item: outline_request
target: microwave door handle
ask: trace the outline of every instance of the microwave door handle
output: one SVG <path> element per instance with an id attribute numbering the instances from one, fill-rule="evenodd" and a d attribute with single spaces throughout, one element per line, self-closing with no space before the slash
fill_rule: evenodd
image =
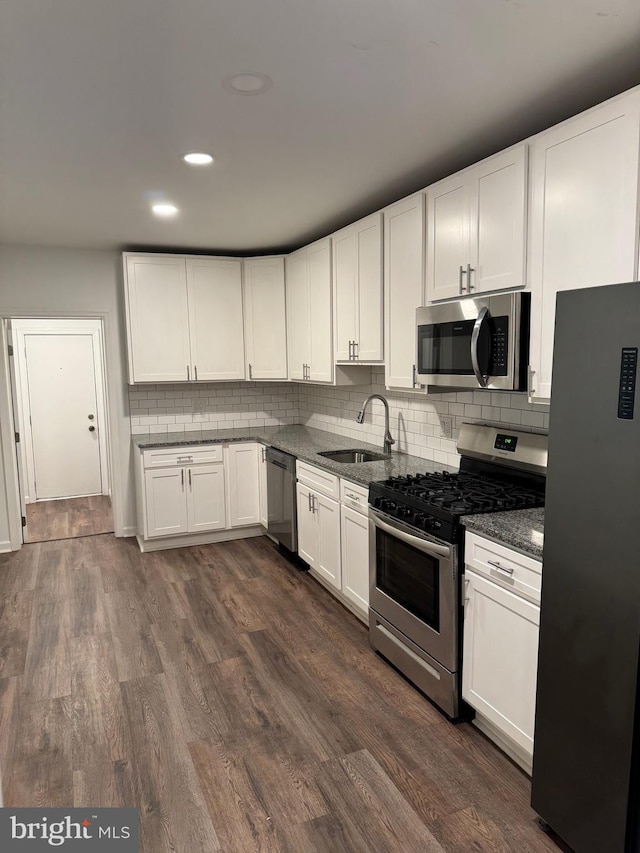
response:
<path id="1" fill-rule="evenodd" d="M 370 517 L 374 526 L 382 530 L 392 536 L 426 554 L 446 558 L 450 558 L 451 554 L 451 548 L 446 546 L 440 545 L 417 536 L 413 536 L 383 521 L 375 512 L 371 511 Z"/>
<path id="2" fill-rule="evenodd" d="M 471 338 L 471 360 L 474 373 L 479 385 L 483 388 L 487 386 L 489 377 L 481 372 L 478 357 L 478 342 L 482 326 L 489 314 L 489 309 L 485 306 L 480 311 L 473 327 Z"/>

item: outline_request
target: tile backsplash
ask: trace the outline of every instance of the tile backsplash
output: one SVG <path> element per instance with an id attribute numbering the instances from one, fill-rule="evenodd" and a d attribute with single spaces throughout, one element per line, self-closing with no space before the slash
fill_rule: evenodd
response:
<path id="1" fill-rule="evenodd" d="M 384 368 L 373 368 L 371 385 L 343 388 L 301 385 L 299 395 L 299 423 L 375 444 L 382 444 L 384 432 L 384 411 L 381 403 L 375 400 L 369 405 L 363 425 L 356 424 L 356 417 L 366 397 L 373 392 L 387 397 L 390 409 L 390 430 L 396 441 L 393 449 L 456 467 L 460 463 L 455 446 L 462 421 L 497 424 L 524 431 L 548 431 L 548 407 L 530 404 L 526 395 L 506 392 L 472 391 L 428 394 L 411 392 L 387 391 L 384 386 Z M 441 416 L 450 416 L 452 423 L 452 438 L 444 437 Z"/>
<path id="2" fill-rule="evenodd" d="M 204 429 L 254 427 L 298 423 L 298 386 L 292 383 L 280 382 L 244 382 L 218 382 L 191 384 L 142 384 L 129 387 L 131 430 L 133 434 L 147 434 L 151 432 L 170 432 L 193 431 Z"/>
<path id="3" fill-rule="evenodd" d="M 530 404 L 524 394 L 482 391 L 439 393 L 430 395 L 386 390 L 384 386 L 384 369 L 380 367 L 372 370 L 372 384 L 352 387 L 333 387 L 281 382 L 234 382 L 187 384 L 136 385 L 129 388 L 131 433 L 191 431 L 229 427 L 271 426 L 298 423 L 374 444 L 382 444 L 384 429 L 384 414 L 381 402 L 373 401 L 368 408 L 364 424 L 354 422 L 364 400 L 370 393 L 380 393 L 389 400 L 392 437 L 396 439 L 395 450 L 457 467 L 459 460 L 455 445 L 462 421 L 490 423 L 525 431 L 548 431 L 548 407 Z M 442 416 L 451 418 L 452 438 L 444 436 Z"/>

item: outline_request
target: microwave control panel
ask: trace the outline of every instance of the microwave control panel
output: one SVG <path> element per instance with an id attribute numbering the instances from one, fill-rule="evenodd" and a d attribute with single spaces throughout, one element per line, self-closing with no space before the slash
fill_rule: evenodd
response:
<path id="1" fill-rule="evenodd" d="M 489 372 L 494 376 L 500 376 L 507 375 L 508 347 L 508 317 L 502 316 L 492 318 L 491 339 L 491 360 Z"/>

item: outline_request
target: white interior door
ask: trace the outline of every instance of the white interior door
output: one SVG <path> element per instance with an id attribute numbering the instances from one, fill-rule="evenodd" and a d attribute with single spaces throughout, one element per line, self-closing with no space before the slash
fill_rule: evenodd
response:
<path id="1" fill-rule="evenodd" d="M 98 406 L 95 363 L 95 337 L 91 334 L 34 334 L 25 334 L 25 347 L 36 499 L 61 498 L 102 493 L 100 434 L 102 424 L 98 422 Z"/>

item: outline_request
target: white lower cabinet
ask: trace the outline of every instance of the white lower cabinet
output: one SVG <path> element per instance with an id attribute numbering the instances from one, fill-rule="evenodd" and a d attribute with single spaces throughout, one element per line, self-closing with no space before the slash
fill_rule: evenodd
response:
<path id="1" fill-rule="evenodd" d="M 535 560 L 479 537 L 467 534 L 466 551 L 462 677 L 462 696 L 477 712 L 476 724 L 526 770 L 530 773 L 533 751 L 540 606 L 535 599 L 535 579 L 540 580 L 541 564 Z"/>
<path id="2" fill-rule="evenodd" d="M 343 593 L 354 605 L 363 617 L 367 617 L 368 613 L 369 587 L 369 523 L 367 515 L 342 505 L 341 510 L 342 587 Z"/>
<path id="3" fill-rule="evenodd" d="M 140 452 L 136 470 L 136 497 L 139 522 L 138 542 L 142 551 L 216 541 L 260 534 L 259 446 L 255 441 L 228 445 L 165 447 Z"/>
<path id="4" fill-rule="evenodd" d="M 298 554 L 322 579 L 337 590 L 341 590 L 340 516 L 340 506 L 339 502 L 320 493 L 303 484 L 297 483 L 298 536 Z"/>
<path id="5" fill-rule="evenodd" d="M 268 527 L 268 506 L 267 471 L 266 452 L 267 448 L 263 445 L 258 445 L 258 464 L 259 512 L 259 520 L 261 525 L 266 528 Z"/>
<path id="6" fill-rule="evenodd" d="M 228 496 L 228 526 L 232 528 L 260 523 L 259 508 L 258 455 L 258 445 L 254 442 L 247 443 L 231 444 L 225 448 L 225 466 L 227 470 Z"/>

